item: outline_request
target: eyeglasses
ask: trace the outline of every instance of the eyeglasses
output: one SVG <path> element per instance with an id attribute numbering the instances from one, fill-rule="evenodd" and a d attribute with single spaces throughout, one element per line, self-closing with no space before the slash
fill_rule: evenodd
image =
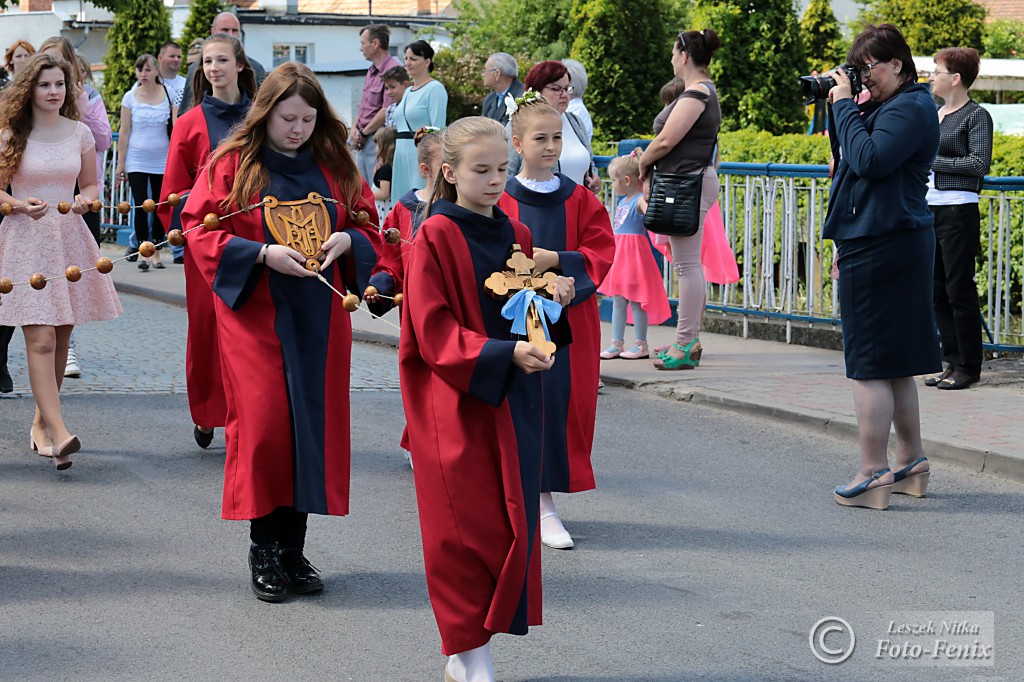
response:
<path id="1" fill-rule="evenodd" d="M 677 37 L 680 42 L 682 47 L 682 51 L 686 51 L 686 45 L 684 37 L 684 33 L 680 32 Z"/>
<path id="2" fill-rule="evenodd" d="M 486 68 L 481 71 L 481 75 L 484 76 L 491 72 L 499 71 L 501 70 L 497 68 L 493 68 L 487 69 Z"/>
<path id="3" fill-rule="evenodd" d="M 869 78 L 871 74 L 873 68 L 883 63 L 886 63 L 892 60 L 879 60 L 861 67 L 860 67 L 859 71 L 862 78 Z"/>
<path id="4" fill-rule="evenodd" d="M 558 85 L 550 84 L 542 88 L 545 90 L 549 90 L 557 96 L 564 92 L 568 95 L 572 95 L 574 92 L 574 87 L 570 85 L 563 87 Z"/>
<path id="5" fill-rule="evenodd" d="M 933 70 L 933 75 L 939 75 L 944 74 L 949 75 L 952 73 L 948 71 L 941 71 L 935 70 L 934 72 Z"/>

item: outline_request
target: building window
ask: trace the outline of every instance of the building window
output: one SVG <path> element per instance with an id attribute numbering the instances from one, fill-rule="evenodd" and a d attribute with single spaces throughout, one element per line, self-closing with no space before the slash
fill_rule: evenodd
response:
<path id="1" fill-rule="evenodd" d="M 273 69 L 285 62 L 292 61 L 306 65 L 309 61 L 311 46 L 307 44 L 273 44 Z"/>

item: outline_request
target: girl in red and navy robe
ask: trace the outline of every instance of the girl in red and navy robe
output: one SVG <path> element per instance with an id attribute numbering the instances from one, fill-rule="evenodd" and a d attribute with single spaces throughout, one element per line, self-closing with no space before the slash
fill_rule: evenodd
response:
<path id="1" fill-rule="evenodd" d="M 199 171 L 232 127 L 245 117 L 256 89 L 255 76 L 238 39 L 225 34 L 218 34 L 205 39 L 193 83 L 193 100 L 202 104 L 190 109 L 176 121 L 172 132 L 160 199 L 163 203 L 170 194 L 186 195 L 192 189 Z M 225 425 L 227 408 L 217 339 L 213 291 L 202 276 L 187 244 L 183 253 L 188 319 L 186 354 L 186 378 L 194 438 L 201 447 L 208 448 L 213 439 L 213 428 Z M 187 195 L 176 208 L 164 203 L 159 208 L 160 221 L 172 229 L 181 229 L 181 214 L 188 201 Z"/>
<path id="2" fill-rule="evenodd" d="M 551 492 L 580 492 L 596 488 L 591 460 L 600 376 L 600 316 L 595 293 L 612 264 L 615 247 L 609 213 L 593 193 L 561 174 L 551 173 L 560 155 L 562 126 L 560 113 L 539 96 L 522 104 L 512 115 L 513 144 L 524 160 L 519 176 L 508 179 L 506 190 L 498 205 L 509 216 L 526 224 L 532 233 L 538 271 L 553 269 L 575 279 L 576 294 L 566 312 L 574 343 L 557 351 L 554 369 L 544 375 L 545 414 L 544 423 L 544 464 L 541 503 L 541 541 L 554 548 L 570 549 L 574 542 L 559 518 Z"/>
<path id="3" fill-rule="evenodd" d="M 290 247 L 276 243 L 267 223 L 269 211 L 259 207 L 194 231 L 188 240 L 199 269 L 215 295 L 216 319 L 227 401 L 227 450 L 222 515 L 226 519 L 251 520 L 250 562 L 253 592 L 264 601 L 281 601 L 288 592 L 303 594 L 323 589 L 322 579 L 303 554 L 307 513 L 341 516 L 349 512 L 350 407 L 349 388 L 352 335 L 350 315 L 338 297 L 305 267 L 306 257 Z M 208 213 L 226 215 L 272 196 L 279 201 L 300 201 L 288 215 L 306 225 L 324 217 L 308 199 L 311 192 L 342 203 L 325 202 L 331 235 L 323 245 L 322 275 L 338 291 L 363 292 L 376 261 L 380 243 L 376 228 L 356 226 L 353 215 L 361 209 L 376 223 L 374 198 L 346 147 L 348 131 L 335 115 L 309 67 L 289 62 L 275 69 L 261 87 L 245 120 L 226 140 L 200 174 L 181 219 L 186 226 L 201 224 Z"/>
<path id="4" fill-rule="evenodd" d="M 420 174 L 427 184 L 424 189 L 411 189 L 396 202 L 382 225 L 382 230 L 397 229 L 402 237 L 398 244 L 384 244 L 380 262 L 371 278 L 371 283 L 384 297 L 368 296 L 367 300 L 375 314 L 383 314 L 393 306 L 390 300 L 395 294 L 403 292 L 404 276 L 411 252 L 410 245 L 426 215 L 426 204 L 440 169 L 441 143 L 440 132 L 435 129 L 422 128 L 417 130 L 414 139 L 417 150 Z"/>
<path id="5" fill-rule="evenodd" d="M 445 680 L 493 679 L 489 642 L 495 632 L 522 634 L 541 621 L 540 551 L 537 531 L 541 475 L 543 400 L 541 376 L 555 360 L 512 333 L 511 321 L 502 316 L 503 301 L 493 299 L 483 284 L 492 273 L 504 271 L 514 243 L 531 254 L 530 230 L 495 207 L 506 179 L 507 143 L 502 125 L 490 119 L 471 116 L 454 122 L 443 135 L 442 171 L 433 194 L 429 217 L 421 226 L 410 251 L 399 353 L 402 390 L 413 462 L 429 595 L 442 638 L 442 651 L 449 656 Z M 572 280 L 559 277 L 555 300 L 568 301 L 572 296 Z"/>

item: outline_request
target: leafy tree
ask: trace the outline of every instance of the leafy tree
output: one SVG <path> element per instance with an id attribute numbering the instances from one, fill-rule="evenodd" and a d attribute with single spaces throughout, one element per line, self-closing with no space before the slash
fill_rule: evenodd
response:
<path id="1" fill-rule="evenodd" d="M 843 47 L 842 34 L 829 0 L 811 0 L 800 21 L 800 29 L 804 44 L 807 61 L 807 71 L 815 70 L 822 72 L 838 65 L 844 60 L 846 51 Z"/>
<path id="2" fill-rule="evenodd" d="M 723 129 L 730 130 L 753 127 L 777 134 L 802 130 L 807 123 L 797 80 L 807 66 L 794 4 L 787 0 L 696 0 L 694 25 L 698 28 L 711 27 L 720 37 L 722 45 L 711 64 L 711 74 L 717 85 L 723 116 Z"/>
<path id="3" fill-rule="evenodd" d="M 984 50 L 983 55 L 990 58 L 1024 58 L 1024 21 L 1011 19 L 1000 19 L 989 24 L 983 40 Z"/>
<path id="4" fill-rule="evenodd" d="M 648 129 L 661 106 L 657 96 L 660 86 L 673 76 L 670 64 L 672 40 L 679 30 L 664 20 L 673 10 L 665 0 L 634 0 L 624 3 L 613 0 L 575 0 L 572 10 L 572 22 L 578 26 L 571 56 L 581 62 L 587 70 L 588 82 L 585 98 L 599 139 L 620 139 Z"/>
<path id="5" fill-rule="evenodd" d="M 210 35 L 210 29 L 214 19 L 217 15 L 225 10 L 225 5 L 219 0 L 194 0 L 191 5 L 190 14 L 179 42 L 183 51 L 187 51 L 189 45 L 197 38 L 204 38 Z M 188 67 L 187 60 L 182 59 L 181 73 L 186 75 Z"/>
<path id="6" fill-rule="evenodd" d="M 120 7 L 116 13 L 113 24 L 107 35 L 109 47 L 105 60 L 107 67 L 104 75 L 103 92 L 104 100 L 112 106 L 121 101 L 122 96 L 131 88 L 135 81 L 134 64 L 140 54 L 147 53 L 156 54 L 160 45 L 170 39 L 170 17 L 162 0 L 135 0 Z"/>
<path id="7" fill-rule="evenodd" d="M 941 49 L 952 46 L 982 48 L 985 25 L 986 9 L 973 0 L 873 0 L 859 17 L 857 24 L 860 29 L 868 23 L 892 23 L 901 29 L 914 55 L 931 55 Z"/>
<path id="8" fill-rule="evenodd" d="M 536 62 L 547 59 L 561 59 L 569 56 L 574 34 L 574 28 L 570 19 L 572 0 L 456 0 L 455 4 L 459 15 L 459 21 L 450 27 L 455 38 L 465 38 L 467 46 L 478 52 L 484 53 L 484 60 L 490 53 L 501 51 Z"/>

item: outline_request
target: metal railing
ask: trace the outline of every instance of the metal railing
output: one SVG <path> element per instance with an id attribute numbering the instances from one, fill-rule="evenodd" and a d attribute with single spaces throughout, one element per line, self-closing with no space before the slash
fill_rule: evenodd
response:
<path id="1" fill-rule="evenodd" d="M 116 206 L 122 201 L 131 201 L 131 194 L 127 182 L 123 182 L 120 186 L 115 188 L 115 173 L 118 161 L 118 146 L 119 132 L 113 131 L 111 147 L 103 153 L 103 186 L 100 198 L 104 206 L 100 214 L 101 229 L 106 237 L 116 240 L 116 232 L 120 229 L 129 227 L 134 223 L 133 211 L 128 215 L 122 215 L 116 210 Z"/>
<path id="2" fill-rule="evenodd" d="M 725 163 L 718 168 L 721 184 L 719 201 L 727 237 L 736 255 L 740 270 L 740 281 L 732 285 L 708 285 L 707 310 L 743 315 L 744 336 L 751 318 L 773 318 L 785 322 L 787 340 L 791 339 L 793 323 L 838 325 L 840 316 L 837 287 L 829 275 L 833 260 L 833 244 L 821 237 L 830 186 L 826 165 Z M 982 249 L 977 275 L 987 338 L 986 349 L 998 352 L 1024 352 L 1024 318 L 1022 314 L 1024 258 L 1024 177 L 986 177 L 980 204 L 982 220 Z M 113 144 L 104 156 L 105 181 L 102 200 L 105 206 L 114 206 L 131 198 L 126 182 L 114 189 L 118 136 L 115 131 Z M 107 231 L 130 226 L 133 215 L 122 216 L 114 209 L 104 208 L 100 220 Z M 662 275 L 670 297 L 677 292 L 671 268 L 667 262 Z M 615 206 L 609 181 L 604 182 L 603 200 L 610 210 Z M 606 168 L 611 157 L 595 157 L 598 168 Z"/>
<path id="3" fill-rule="evenodd" d="M 832 241 L 822 239 L 821 232 L 826 212 L 830 185 L 827 166 L 735 163 L 722 163 L 718 171 L 721 183 L 719 201 L 726 233 L 740 267 L 740 281 L 730 285 L 708 285 L 707 310 L 742 314 L 745 336 L 751 318 L 774 318 L 785 322 L 787 340 L 791 339 L 793 323 L 839 325 L 840 316 L 837 287 L 830 276 L 833 260 Z M 980 203 L 982 246 L 977 275 L 987 340 L 986 349 L 998 352 L 1024 352 L 1024 321 L 1020 312 L 1024 289 L 1021 276 L 1024 266 L 1024 177 L 986 177 Z M 668 263 L 663 273 L 670 297 L 676 292 Z M 610 209 L 614 202 L 607 182 L 603 199 Z M 597 157 L 598 167 L 605 167 L 611 157 Z"/>

